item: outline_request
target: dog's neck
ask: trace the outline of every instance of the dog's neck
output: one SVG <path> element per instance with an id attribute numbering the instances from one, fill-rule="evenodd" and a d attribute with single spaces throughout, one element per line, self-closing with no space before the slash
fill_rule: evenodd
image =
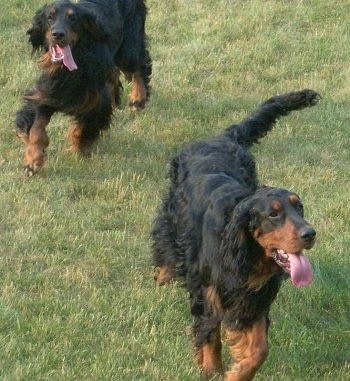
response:
<path id="1" fill-rule="evenodd" d="M 274 276 L 279 273 L 283 273 L 280 268 L 275 262 L 272 258 L 267 257 L 263 257 L 255 263 L 249 275 L 246 285 L 249 290 L 254 291 L 258 291 Z"/>

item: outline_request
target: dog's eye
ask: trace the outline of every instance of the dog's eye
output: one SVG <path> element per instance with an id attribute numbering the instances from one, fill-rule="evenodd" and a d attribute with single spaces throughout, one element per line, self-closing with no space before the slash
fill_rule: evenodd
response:
<path id="1" fill-rule="evenodd" d="M 72 13 L 68 15 L 68 17 L 71 22 L 75 22 L 77 18 L 75 14 Z"/>
<path id="2" fill-rule="evenodd" d="M 303 216 L 304 212 L 303 205 L 300 203 L 296 205 L 295 208 L 300 215 Z"/>
<path id="3" fill-rule="evenodd" d="M 270 218 L 274 218 L 279 217 L 279 212 L 277 211 L 274 211 L 270 212 L 269 216 Z"/>

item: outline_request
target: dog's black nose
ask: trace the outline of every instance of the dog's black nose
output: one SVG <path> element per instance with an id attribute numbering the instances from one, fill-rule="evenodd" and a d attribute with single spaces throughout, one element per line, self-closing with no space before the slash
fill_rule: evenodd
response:
<path id="1" fill-rule="evenodd" d="M 53 38 L 57 40 L 62 40 L 65 36 L 65 35 L 64 31 L 56 29 L 55 29 L 51 31 Z"/>
<path id="2" fill-rule="evenodd" d="M 310 226 L 308 226 L 303 228 L 302 228 L 299 234 L 301 239 L 302 239 L 307 242 L 314 240 L 316 235 L 316 232 L 314 228 Z"/>

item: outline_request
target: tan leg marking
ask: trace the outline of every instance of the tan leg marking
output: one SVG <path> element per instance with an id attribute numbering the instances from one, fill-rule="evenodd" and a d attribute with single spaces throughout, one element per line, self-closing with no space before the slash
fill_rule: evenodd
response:
<path id="1" fill-rule="evenodd" d="M 143 109 L 147 100 L 147 91 L 142 77 L 140 73 L 138 72 L 132 74 L 132 89 L 131 91 L 129 105 L 135 110 Z"/>
<path id="2" fill-rule="evenodd" d="M 49 122 L 49 118 L 40 118 L 35 120 L 33 125 L 30 130 L 27 139 L 24 135 L 20 136 L 23 141 L 27 144 L 25 155 L 25 175 L 31 176 L 38 172 L 43 165 L 46 157 L 45 149 L 49 146 L 49 139 L 45 128 Z"/>
<path id="3" fill-rule="evenodd" d="M 69 136 L 71 144 L 70 147 L 70 151 L 74 153 L 79 153 L 81 152 L 81 148 L 80 143 L 82 132 L 82 127 L 80 126 L 76 123 L 75 122 L 72 126 L 72 127 L 69 132 Z"/>
<path id="4" fill-rule="evenodd" d="M 170 268 L 166 266 L 162 267 L 160 267 L 158 275 L 154 278 L 159 286 L 161 286 L 171 282 L 175 277 L 174 271 Z"/>
<path id="5" fill-rule="evenodd" d="M 81 140 L 82 134 L 82 129 L 83 127 L 77 123 L 73 123 L 72 127 L 69 132 L 69 136 L 71 144 L 70 147 L 70 151 L 73 153 L 77 153 L 87 157 L 91 154 L 91 149 L 93 144 L 83 144 Z"/>
<path id="6" fill-rule="evenodd" d="M 233 330 L 226 329 L 226 338 L 235 362 L 230 371 L 226 372 L 224 380 L 227 381 L 247 381 L 252 380 L 257 370 L 265 360 L 268 354 L 267 331 L 266 333 L 267 326 L 265 317 L 258 322 L 254 323 L 252 327 L 243 331 Z"/>
<path id="7" fill-rule="evenodd" d="M 222 346 L 221 339 L 221 325 L 219 324 L 216 329 L 212 334 L 209 342 L 205 344 L 197 350 L 196 355 L 196 363 L 201 367 L 203 377 L 205 380 L 209 380 L 213 377 L 218 374 L 223 374 L 223 368 L 221 350 Z"/>

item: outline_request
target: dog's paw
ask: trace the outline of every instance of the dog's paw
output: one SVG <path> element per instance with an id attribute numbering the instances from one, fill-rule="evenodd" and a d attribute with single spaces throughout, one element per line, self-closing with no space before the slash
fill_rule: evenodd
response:
<path id="1" fill-rule="evenodd" d="M 35 168 L 29 165 L 25 165 L 24 168 L 24 174 L 28 177 L 30 177 L 37 173 L 39 169 L 37 168 Z"/>
<path id="2" fill-rule="evenodd" d="M 173 269 L 172 269 L 165 266 L 158 269 L 158 274 L 154 276 L 154 279 L 159 286 L 161 286 L 169 283 L 175 280 L 176 276 Z"/>
<path id="3" fill-rule="evenodd" d="M 129 105 L 130 108 L 134 111 L 139 111 L 144 109 L 146 101 L 144 100 L 133 100 L 135 101 L 130 100 Z"/>
<path id="4" fill-rule="evenodd" d="M 26 152 L 24 166 L 24 174 L 29 177 L 33 176 L 34 175 L 39 172 L 39 171 L 42 167 L 43 166 L 46 159 L 46 151 L 35 146 L 30 146 L 32 147 L 28 147 Z"/>
<path id="5" fill-rule="evenodd" d="M 25 163 L 24 168 L 24 172 L 25 176 L 30 177 L 38 173 L 42 167 L 44 162 L 45 161 L 41 160 L 40 161 L 28 163 Z"/>

